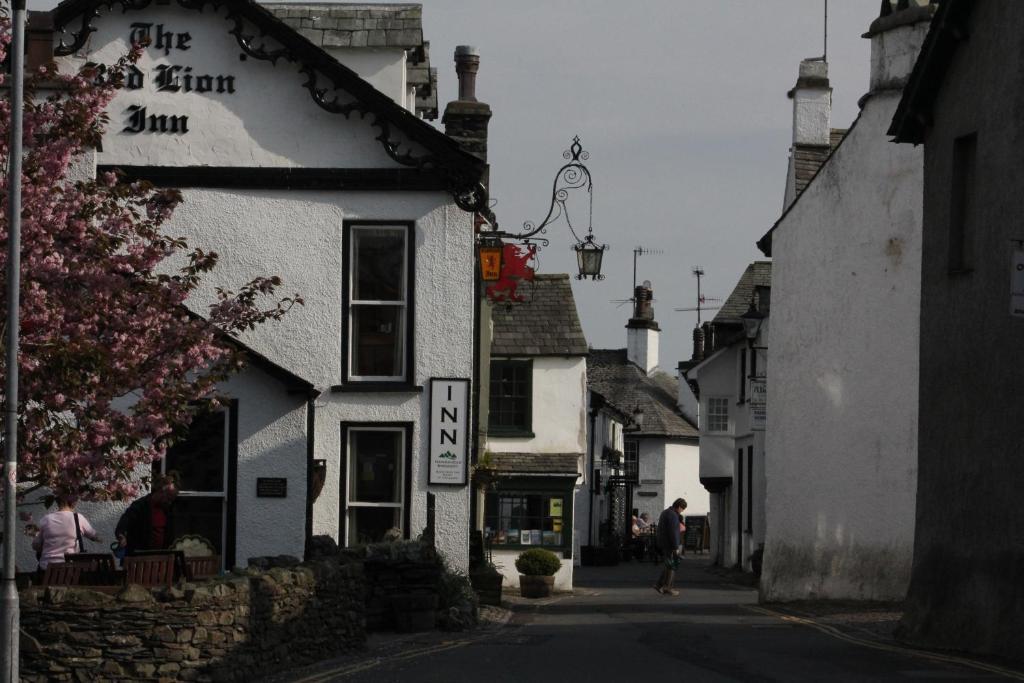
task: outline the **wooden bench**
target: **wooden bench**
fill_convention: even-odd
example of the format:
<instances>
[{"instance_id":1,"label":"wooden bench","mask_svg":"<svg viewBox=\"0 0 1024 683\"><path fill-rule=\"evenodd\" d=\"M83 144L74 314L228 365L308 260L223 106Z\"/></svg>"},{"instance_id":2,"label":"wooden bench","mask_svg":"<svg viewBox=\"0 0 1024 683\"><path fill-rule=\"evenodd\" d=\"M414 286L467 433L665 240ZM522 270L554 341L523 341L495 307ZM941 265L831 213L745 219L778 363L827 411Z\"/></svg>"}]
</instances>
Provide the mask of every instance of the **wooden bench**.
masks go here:
<instances>
[{"instance_id":1,"label":"wooden bench","mask_svg":"<svg viewBox=\"0 0 1024 683\"><path fill-rule=\"evenodd\" d=\"M50 563L46 568L43 577L42 586L76 586L80 585L82 570L82 565L62 563Z\"/></svg>"},{"instance_id":2,"label":"wooden bench","mask_svg":"<svg viewBox=\"0 0 1024 683\"><path fill-rule=\"evenodd\" d=\"M165 586L170 587L173 583L175 578L176 556L172 553L160 554L131 555L124 558L125 581L147 587Z\"/></svg>"},{"instance_id":3,"label":"wooden bench","mask_svg":"<svg viewBox=\"0 0 1024 683\"><path fill-rule=\"evenodd\" d=\"M220 573L221 563L221 557L217 555L210 556L196 556L184 558L186 579L190 581L215 576Z\"/></svg>"}]
</instances>

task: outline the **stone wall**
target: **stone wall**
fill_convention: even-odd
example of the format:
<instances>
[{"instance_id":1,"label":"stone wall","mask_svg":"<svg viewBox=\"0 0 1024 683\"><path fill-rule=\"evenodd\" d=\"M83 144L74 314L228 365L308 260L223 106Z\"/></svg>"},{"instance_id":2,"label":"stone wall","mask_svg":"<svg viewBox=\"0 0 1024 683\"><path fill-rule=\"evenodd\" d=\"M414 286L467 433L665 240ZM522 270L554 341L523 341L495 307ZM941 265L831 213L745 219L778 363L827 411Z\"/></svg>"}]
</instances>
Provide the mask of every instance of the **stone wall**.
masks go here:
<instances>
[{"instance_id":1,"label":"stone wall","mask_svg":"<svg viewBox=\"0 0 1024 683\"><path fill-rule=\"evenodd\" d=\"M153 591L131 585L115 596L76 588L34 588L21 592L21 672L23 681L132 680L238 681L251 680L269 672L311 663L363 645L366 635L364 610L365 582L362 563L327 561L287 569L251 570L206 582Z\"/></svg>"}]
</instances>

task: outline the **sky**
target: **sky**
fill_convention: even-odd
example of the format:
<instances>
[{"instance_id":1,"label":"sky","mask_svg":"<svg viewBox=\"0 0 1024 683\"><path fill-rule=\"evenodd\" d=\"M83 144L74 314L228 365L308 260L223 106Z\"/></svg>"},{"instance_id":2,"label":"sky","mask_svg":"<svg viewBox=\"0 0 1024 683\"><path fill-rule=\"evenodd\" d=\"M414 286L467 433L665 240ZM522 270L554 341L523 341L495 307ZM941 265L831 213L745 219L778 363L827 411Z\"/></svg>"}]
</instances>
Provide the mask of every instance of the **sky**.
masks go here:
<instances>
[{"instance_id":1,"label":"sky","mask_svg":"<svg viewBox=\"0 0 1024 683\"><path fill-rule=\"evenodd\" d=\"M699 264L705 272L702 289L707 298L726 298L747 264L763 257L754 245L781 214L792 114L786 92L794 85L800 59L823 54L824 0L473 0L422 0L424 36L431 44L431 64L439 69L439 108L457 95L453 58L455 45L475 45L482 55L476 94L493 109L488 138L493 206L502 230L515 231L526 221L541 222L550 207L552 181L575 134L591 156L586 163L593 177L593 230L598 241L611 246L604 259L605 280L572 283L586 337L593 348L623 348L630 305L618 303L632 295L633 249L638 246L655 251L638 259L638 280L653 282L656 317L662 329L660 365L665 370L690 357L696 313L672 310L695 305L696 281L690 271ZM861 37L878 13L878 0L845 0L829 3L828 55L833 96L832 127L846 128L857 115L857 100L867 91L870 43ZM564 224L554 224L546 235L551 244L540 252L539 272L576 272L571 236ZM52 0L29 0L29 9L48 9L57 4ZM577 225L581 208L571 203Z\"/></svg>"},{"instance_id":2,"label":"sky","mask_svg":"<svg viewBox=\"0 0 1024 683\"><path fill-rule=\"evenodd\" d=\"M668 371L690 356L696 314L672 309L695 306L696 282L690 271L699 264L706 272L701 286L706 297L726 298L749 262L764 258L754 245L781 214L793 108L786 94L795 83L800 59L823 54L824 0L650 0L630 2L603 0L423 0L424 37L431 42L431 62L439 71L441 106L457 96L453 59L455 45L475 45L482 55L476 94L494 110L488 133L494 210L502 229L512 232L528 220L540 222L550 206L552 180L574 135L580 135L593 179L593 228L598 241L611 245L602 267L607 279L572 283L587 341L595 348L624 348L630 306L611 302L631 297L634 247L660 251L638 260L638 281L651 280L661 333L660 366ZM857 101L868 89L870 42L861 37L878 13L878 0L830 2L828 48L833 99L833 127L845 128L857 117ZM540 253L540 272L576 272L571 236L563 223L547 231L551 244Z\"/></svg>"}]
</instances>

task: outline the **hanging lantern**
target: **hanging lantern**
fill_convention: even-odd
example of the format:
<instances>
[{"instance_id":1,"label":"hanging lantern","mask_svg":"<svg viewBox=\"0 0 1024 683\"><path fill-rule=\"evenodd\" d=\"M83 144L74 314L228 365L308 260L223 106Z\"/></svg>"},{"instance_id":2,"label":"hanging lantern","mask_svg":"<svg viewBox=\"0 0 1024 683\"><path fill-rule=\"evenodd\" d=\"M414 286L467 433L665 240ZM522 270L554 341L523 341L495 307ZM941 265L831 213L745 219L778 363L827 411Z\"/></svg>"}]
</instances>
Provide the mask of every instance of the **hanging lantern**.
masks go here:
<instances>
[{"instance_id":1,"label":"hanging lantern","mask_svg":"<svg viewBox=\"0 0 1024 683\"><path fill-rule=\"evenodd\" d=\"M503 244L499 238L486 236L481 239L478 249L481 279L486 282L494 282L500 279L501 275Z\"/></svg>"},{"instance_id":2,"label":"hanging lantern","mask_svg":"<svg viewBox=\"0 0 1024 683\"><path fill-rule=\"evenodd\" d=\"M573 247L577 255L579 273L576 279L585 279L589 277L593 280L600 280L605 278L601 273L603 254L608 245L599 245L595 243L592 234L588 234L584 241L580 242Z\"/></svg>"}]
</instances>

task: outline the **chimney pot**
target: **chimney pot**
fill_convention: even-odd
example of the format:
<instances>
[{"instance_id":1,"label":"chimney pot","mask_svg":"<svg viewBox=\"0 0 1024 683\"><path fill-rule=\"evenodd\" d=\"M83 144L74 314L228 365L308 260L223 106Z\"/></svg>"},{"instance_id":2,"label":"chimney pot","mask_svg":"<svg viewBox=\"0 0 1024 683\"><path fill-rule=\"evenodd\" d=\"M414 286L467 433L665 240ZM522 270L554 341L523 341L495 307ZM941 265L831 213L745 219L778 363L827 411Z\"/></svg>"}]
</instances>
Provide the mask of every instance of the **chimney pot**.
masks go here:
<instances>
[{"instance_id":1,"label":"chimney pot","mask_svg":"<svg viewBox=\"0 0 1024 683\"><path fill-rule=\"evenodd\" d=\"M455 48L455 61L459 84L459 91L458 100L476 102L476 76L479 70L480 56L478 48L474 46L462 45Z\"/></svg>"}]
</instances>

